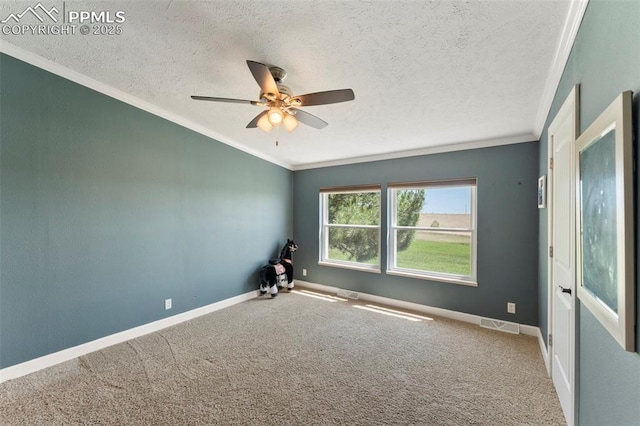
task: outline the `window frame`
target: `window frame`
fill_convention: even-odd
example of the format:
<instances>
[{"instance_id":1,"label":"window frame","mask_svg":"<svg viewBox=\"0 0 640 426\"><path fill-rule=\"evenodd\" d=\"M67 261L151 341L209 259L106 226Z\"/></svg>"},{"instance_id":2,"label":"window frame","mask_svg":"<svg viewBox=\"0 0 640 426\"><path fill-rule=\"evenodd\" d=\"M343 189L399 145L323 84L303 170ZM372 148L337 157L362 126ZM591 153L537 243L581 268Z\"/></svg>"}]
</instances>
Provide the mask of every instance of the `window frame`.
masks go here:
<instances>
[{"instance_id":1,"label":"window frame","mask_svg":"<svg viewBox=\"0 0 640 426\"><path fill-rule=\"evenodd\" d=\"M477 178L461 178L459 179L451 179L415 182L390 183L387 188L388 225L387 230L387 274L430 280L477 287ZM428 271L410 268L396 267L397 262L396 237L398 230L409 230L435 232L469 232L471 236L471 275L450 274L434 271ZM409 226L397 226L396 194L397 190L446 188L471 187L471 200L470 204L471 222L468 228L452 228Z\"/></svg>"},{"instance_id":2,"label":"window frame","mask_svg":"<svg viewBox=\"0 0 640 426\"><path fill-rule=\"evenodd\" d=\"M361 186L321 188L319 195L319 258L318 263L319 265L358 270L377 273L381 273L382 255L382 211L383 207L382 190L381 185L359 185ZM359 262L342 260L331 259L328 257L329 247L329 228L343 228L374 229L378 229L378 260L377 264L368 264ZM380 199L378 215L378 225L335 224L328 223L329 215L328 197L332 194L359 193L364 193L371 192L378 193Z\"/></svg>"}]
</instances>

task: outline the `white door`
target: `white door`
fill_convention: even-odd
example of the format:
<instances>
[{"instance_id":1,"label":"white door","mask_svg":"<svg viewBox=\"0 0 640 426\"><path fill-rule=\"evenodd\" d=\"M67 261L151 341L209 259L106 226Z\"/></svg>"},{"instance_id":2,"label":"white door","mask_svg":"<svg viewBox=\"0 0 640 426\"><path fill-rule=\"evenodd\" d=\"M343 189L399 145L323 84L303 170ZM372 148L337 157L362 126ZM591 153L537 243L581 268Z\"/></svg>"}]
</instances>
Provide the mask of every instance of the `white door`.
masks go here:
<instances>
[{"instance_id":1,"label":"white door","mask_svg":"<svg viewBox=\"0 0 640 426\"><path fill-rule=\"evenodd\" d=\"M577 99L578 87L574 88L549 128L548 135L550 159L549 177L550 241L550 286L549 290L550 300L550 347L551 374L567 423L572 426L574 411L574 360L574 328L575 280L575 195L574 152L577 129Z\"/></svg>"}]
</instances>

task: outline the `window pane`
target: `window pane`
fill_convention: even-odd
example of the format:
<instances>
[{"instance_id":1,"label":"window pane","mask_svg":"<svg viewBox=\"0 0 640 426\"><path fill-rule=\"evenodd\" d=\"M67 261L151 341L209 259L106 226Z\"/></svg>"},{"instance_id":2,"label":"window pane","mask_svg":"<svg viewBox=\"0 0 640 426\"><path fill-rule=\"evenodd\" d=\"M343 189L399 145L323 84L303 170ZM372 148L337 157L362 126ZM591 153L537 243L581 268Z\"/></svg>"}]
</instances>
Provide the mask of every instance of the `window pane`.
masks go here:
<instances>
[{"instance_id":1,"label":"window pane","mask_svg":"<svg viewBox=\"0 0 640 426\"><path fill-rule=\"evenodd\" d=\"M471 265L472 261L471 246L471 232L444 232L397 230L396 235L397 252L396 261L396 267L447 274L471 276Z\"/></svg>"},{"instance_id":2,"label":"window pane","mask_svg":"<svg viewBox=\"0 0 640 426\"><path fill-rule=\"evenodd\" d=\"M328 223L335 224L379 225L380 217L380 192L363 192L359 193L342 193L328 194Z\"/></svg>"},{"instance_id":3,"label":"window pane","mask_svg":"<svg viewBox=\"0 0 640 426\"><path fill-rule=\"evenodd\" d=\"M421 213L417 226L422 227L445 228L454 228L471 229L471 214L455 214Z\"/></svg>"},{"instance_id":4,"label":"window pane","mask_svg":"<svg viewBox=\"0 0 640 426\"><path fill-rule=\"evenodd\" d=\"M404 189L395 191L396 197L395 201L396 209L396 221L398 226L428 226L426 225L419 225L419 223L425 200L425 189Z\"/></svg>"},{"instance_id":5,"label":"window pane","mask_svg":"<svg viewBox=\"0 0 640 426\"><path fill-rule=\"evenodd\" d=\"M329 236L328 260L342 260L375 265L379 265L379 251L378 247L379 241L379 228L369 229L331 227L328 228Z\"/></svg>"},{"instance_id":6,"label":"window pane","mask_svg":"<svg viewBox=\"0 0 640 426\"><path fill-rule=\"evenodd\" d=\"M472 188L468 186L462 187L452 187L428 188L424 190L424 202L419 219L418 226L431 227L458 228L471 229L471 216L472 202L471 194ZM398 225L403 226L399 222Z\"/></svg>"}]
</instances>

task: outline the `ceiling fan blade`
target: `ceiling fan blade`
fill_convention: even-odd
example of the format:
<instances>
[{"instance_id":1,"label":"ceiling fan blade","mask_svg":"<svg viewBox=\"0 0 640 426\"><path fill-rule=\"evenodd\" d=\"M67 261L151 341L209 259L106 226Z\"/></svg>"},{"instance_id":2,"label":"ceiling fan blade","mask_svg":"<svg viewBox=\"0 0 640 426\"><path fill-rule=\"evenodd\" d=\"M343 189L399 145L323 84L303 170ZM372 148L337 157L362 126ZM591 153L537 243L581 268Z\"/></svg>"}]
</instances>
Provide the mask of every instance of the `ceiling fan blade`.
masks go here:
<instances>
[{"instance_id":1,"label":"ceiling fan blade","mask_svg":"<svg viewBox=\"0 0 640 426\"><path fill-rule=\"evenodd\" d=\"M354 100L355 96L352 89L338 89L340 90L335 90L319 92L296 96L294 96L302 101L300 106L308 106L330 104Z\"/></svg>"},{"instance_id":2,"label":"ceiling fan blade","mask_svg":"<svg viewBox=\"0 0 640 426\"><path fill-rule=\"evenodd\" d=\"M247 64L252 74L262 90L263 93L271 93L277 95L279 95L278 87L267 65L258 62L247 60Z\"/></svg>"},{"instance_id":3,"label":"ceiling fan blade","mask_svg":"<svg viewBox=\"0 0 640 426\"><path fill-rule=\"evenodd\" d=\"M311 114L306 112L299 109L291 108L291 110L295 112L295 118L302 123L317 129L321 129L327 126L328 123L321 119Z\"/></svg>"},{"instance_id":4,"label":"ceiling fan blade","mask_svg":"<svg viewBox=\"0 0 640 426\"><path fill-rule=\"evenodd\" d=\"M246 103L254 105L258 105L259 103L258 101L246 100L227 98L212 97L192 95L191 98L195 100L213 101L217 102L238 103Z\"/></svg>"},{"instance_id":5,"label":"ceiling fan blade","mask_svg":"<svg viewBox=\"0 0 640 426\"><path fill-rule=\"evenodd\" d=\"M265 110L256 116L252 121L247 124L246 128L256 128L257 126L258 121L265 115L267 114L268 110Z\"/></svg>"}]
</instances>

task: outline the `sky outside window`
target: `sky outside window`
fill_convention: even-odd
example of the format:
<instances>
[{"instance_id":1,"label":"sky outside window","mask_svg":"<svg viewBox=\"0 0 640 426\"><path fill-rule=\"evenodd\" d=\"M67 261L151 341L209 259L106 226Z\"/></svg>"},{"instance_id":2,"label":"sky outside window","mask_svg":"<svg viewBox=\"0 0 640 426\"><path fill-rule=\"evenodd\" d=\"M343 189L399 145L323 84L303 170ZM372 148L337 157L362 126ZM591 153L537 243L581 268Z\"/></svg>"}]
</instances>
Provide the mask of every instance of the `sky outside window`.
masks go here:
<instances>
[{"instance_id":1,"label":"sky outside window","mask_svg":"<svg viewBox=\"0 0 640 426\"><path fill-rule=\"evenodd\" d=\"M431 188L425 190L425 201L421 213L448 214L469 214L471 209L471 187L447 187L445 188Z\"/></svg>"}]
</instances>

